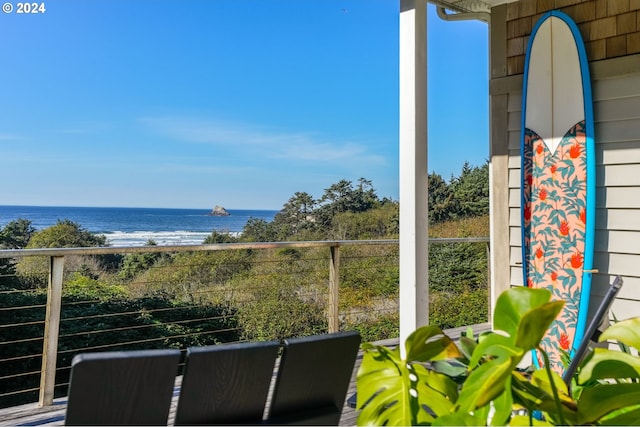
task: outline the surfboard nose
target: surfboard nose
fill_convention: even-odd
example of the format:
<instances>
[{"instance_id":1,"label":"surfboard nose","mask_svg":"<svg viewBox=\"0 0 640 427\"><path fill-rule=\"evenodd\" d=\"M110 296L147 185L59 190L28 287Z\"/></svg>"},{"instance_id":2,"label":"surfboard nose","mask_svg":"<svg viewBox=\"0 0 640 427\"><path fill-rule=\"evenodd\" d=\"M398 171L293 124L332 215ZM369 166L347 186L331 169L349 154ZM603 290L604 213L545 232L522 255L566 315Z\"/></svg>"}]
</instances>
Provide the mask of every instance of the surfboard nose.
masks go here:
<instances>
[{"instance_id":1,"label":"surfboard nose","mask_svg":"<svg viewBox=\"0 0 640 427\"><path fill-rule=\"evenodd\" d=\"M562 19L551 15L535 29L531 36L532 40L528 65L528 84L531 89L527 94L525 119L528 127L540 136L551 153L555 152L565 134L577 123L585 119L583 87L579 55L572 31ZM563 42L570 39L571 43Z\"/></svg>"}]
</instances>

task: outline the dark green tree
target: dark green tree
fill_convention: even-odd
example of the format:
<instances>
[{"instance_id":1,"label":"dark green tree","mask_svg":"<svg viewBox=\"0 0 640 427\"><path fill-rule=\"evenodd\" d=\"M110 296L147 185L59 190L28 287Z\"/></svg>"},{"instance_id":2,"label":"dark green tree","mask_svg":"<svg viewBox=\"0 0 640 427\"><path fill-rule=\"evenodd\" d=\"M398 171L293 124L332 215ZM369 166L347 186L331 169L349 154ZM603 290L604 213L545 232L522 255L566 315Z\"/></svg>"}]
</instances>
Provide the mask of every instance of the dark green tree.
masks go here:
<instances>
[{"instance_id":1,"label":"dark green tree","mask_svg":"<svg viewBox=\"0 0 640 427\"><path fill-rule=\"evenodd\" d=\"M26 248L61 248L82 247L107 246L105 236L94 234L85 229L79 224L67 219L62 220L58 220L56 224L52 226L36 232L31 237Z\"/></svg>"},{"instance_id":2,"label":"dark green tree","mask_svg":"<svg viewBox=\"0 0 640 427\"><path fill-rule=\"evenodd\" d=\"M453 201L454 196L445 180L439 174L433 173L428 176L428 199L429 219L430 223L437 223L449 220L454 215L453 211L455 207Z\"/></svg>"},{"instance_id":3,"label":"dark green tree","mask_svg":"<svg viewBox=\"0 0 640 427\"><path fill-rule=\"evenodd\" d=\"M459 177L453 179L450 185L453 194L455 206L455 217L460 218L489 215L489 185L488 162L480 167L471 167L466 161Z\"/></svg>"},{"instance_id":4,"label":"dark green tree","mask_svg":"<svg viewBox=\"0 0 640 427\"><path fill-rule=\"evenodd\" d=\"M31 237L36 231L30 220L20 218L9 222L0 230L0 249L21 249L26 247Z\"/></svg>"},{"instance_id":5,"label":"dark green tree","mask_svg":"<svg viewBox=\"0 0 640 427\"><path fill-rule=\"evenodd\" d=\"M27 249L38 248L66 248L83 247L106 246L106 236L94 234L85 229L79 224L68 219L58 220L55 225L33 233L26 247ZM45 286L49 268L48 257L25 257L18 262L16 270L21 281L28 286ZM73 272L90 273L91 278L97 278L98 270L111 262L111 257L77 257L67 256L65 260L65 272L69 273Z\"/></svg>"},{"instance_id":6,"label":"dark green tree","mask_svg":"<svg viewBox=\"0 0 640 427\"><path fill-rule=\"evenodd\" d=\"M380 204L380 202L376 194L371 181L360 177L358 184L356 189L351 181L343 179L327 188L324 193L319 202L320 206L316 211L316 219L318 224L322 226L330 225L333 218L336 214L346 212L364 212Z\"/></svg>"},{"instance_id":7,"label":"dark green tree","mask_svg":"<svg viewBox=\"0 0 640 427\"><path fill-rule=\"evenodd\" d=\"M32 225L30 220L20 218L9 222L0 231L0 249L21 249L26 247L31 237L36 230ZM16 270L16 263L15 259L0 259L0 285L11 286L17 286L18 282L15 276Z\"/></svg>"},{"instance_id":8,"label":"dark green tree","mask_svg":"<svg viewBox=\"0 0 640 427\"><path fill-rule=\"evenodd\" d=\"M281 233L287 236L296 235L304 231L312 231L316 224L314 214L317 203L311 195L305 192L296 192L283 206L282 210L275 215L273 223L279 229Z\"/></svg>"},{"instance_id":9,"label":"dark green tree","mask_svg":"<svg viewBox=\"0 0 640 427\"><path fill-rule=\"evenodd\" d=\"M278 233L272 222L268 222L263 219L253 218L249 218L249 219L243 228L243 231L240 240L247 242L267 242L278 241Z\"/></svg>"}]
</instances>

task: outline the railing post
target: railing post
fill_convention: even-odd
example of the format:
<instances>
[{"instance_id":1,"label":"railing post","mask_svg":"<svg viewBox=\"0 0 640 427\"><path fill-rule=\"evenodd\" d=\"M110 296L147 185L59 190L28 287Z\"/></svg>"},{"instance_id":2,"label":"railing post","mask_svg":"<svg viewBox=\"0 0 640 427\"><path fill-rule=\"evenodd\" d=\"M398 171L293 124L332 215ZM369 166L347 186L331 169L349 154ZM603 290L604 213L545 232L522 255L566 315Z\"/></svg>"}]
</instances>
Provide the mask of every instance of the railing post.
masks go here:
<instances>
[{"instance_id":1,"label":"railing post","mask_svg":"<svg viewBox=\"0 0 640 427\"><path fill-rule=\"evenodd\" d=\"M47 406L52 405L54 396L58 343L60 319L61 315L61 305L63 274L64 270L64 256L51 256L50 263L45 321L44 340L42 358L42 365L39 402L39 406Z\"/></svg>"},{"instance_id":2,"label":"railing post","mask_svg":"<svg viewBox=\"0 0 640 427\"><path fill-rule=\"evenodd\" d=\"M328 321L329 332L331 333L339 331L339 275L340 255L339 246L330 246L330 266L329 289L329 298Z\"/></svg>"}]
</instances>

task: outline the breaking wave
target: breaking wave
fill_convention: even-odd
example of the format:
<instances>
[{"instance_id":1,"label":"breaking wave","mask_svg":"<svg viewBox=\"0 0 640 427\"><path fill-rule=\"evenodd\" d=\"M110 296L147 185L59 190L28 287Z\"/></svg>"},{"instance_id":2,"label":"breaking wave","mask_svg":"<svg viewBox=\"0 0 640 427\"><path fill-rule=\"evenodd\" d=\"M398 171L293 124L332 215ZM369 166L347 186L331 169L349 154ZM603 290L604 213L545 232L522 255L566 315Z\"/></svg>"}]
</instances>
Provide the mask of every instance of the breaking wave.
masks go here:
<instances>
[{"instance_id":1,"label":"breaking wave","mask_svg":"<svg viewBox=\"0 0 640 427\"><path fill-rule=\"evenodd\" d=\"M104 233L108 244L113 247L138 246L144 246L149 240L153 240L156 244L161 246L178 245L191 245L202 244L206 237L210 235L210 232L170 231L140 231L128 232L116 231L114 232ZM229 233L236 236L241 233Z\"/></svg>"}]
</instances>

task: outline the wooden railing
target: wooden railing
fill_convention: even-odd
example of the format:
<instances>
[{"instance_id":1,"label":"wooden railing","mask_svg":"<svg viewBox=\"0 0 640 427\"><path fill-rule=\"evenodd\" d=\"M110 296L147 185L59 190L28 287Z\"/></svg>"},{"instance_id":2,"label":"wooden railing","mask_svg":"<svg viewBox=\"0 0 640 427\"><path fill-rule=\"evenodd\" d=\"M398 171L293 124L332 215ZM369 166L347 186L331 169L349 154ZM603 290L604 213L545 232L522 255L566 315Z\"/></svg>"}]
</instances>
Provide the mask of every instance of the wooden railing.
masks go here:
<instances>
[{"instance_id":1,"label":"wooden railing","mask_svg":"<svg viewBox=\"0 0 640 427\"><path fill-rule=\"evenodd\" d=\"M124 247L102 247L49 249L0 250L0 259L21 259L27 257L47 257L49 261L49 272L47 284L47 295L42 356L42 365L40 374L39 403L42 406L53 404L54 395L62 303L63 285L65 274L65 259L71 256L85 256L119 254L204 252L238 250L290 249L315 248L329 248L327 325L329 332L338 332L340 321L339 305L340 294L341 248L350 246L397 245L398 240L359 240L357 241L317 241L295 242L253 243L233 243L202 245ZM457 239L430 239L430 244L457 243L486 243L488 252L488 238L459 238Z\"/></svg>"}]
</instances>

